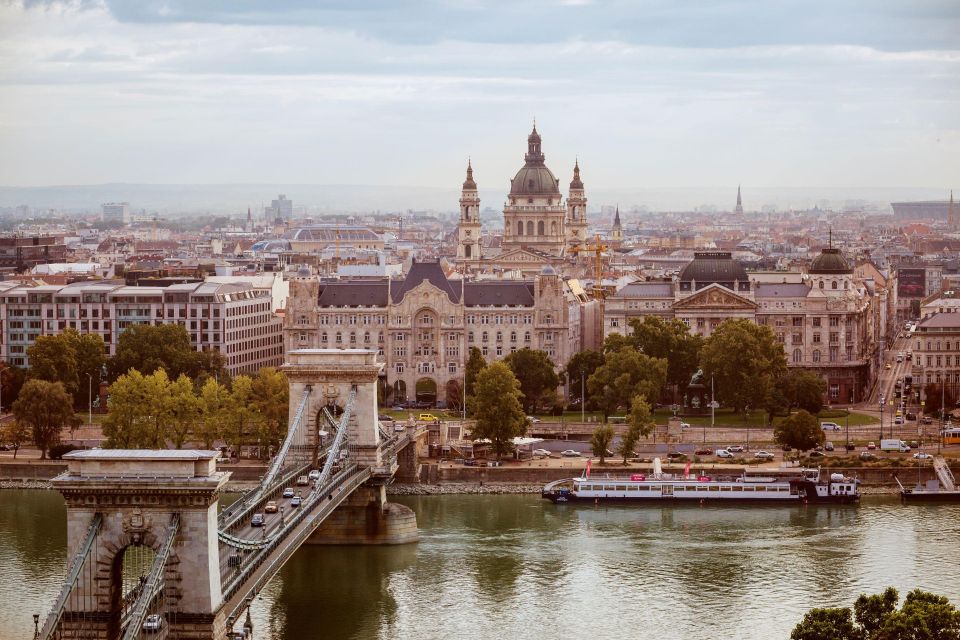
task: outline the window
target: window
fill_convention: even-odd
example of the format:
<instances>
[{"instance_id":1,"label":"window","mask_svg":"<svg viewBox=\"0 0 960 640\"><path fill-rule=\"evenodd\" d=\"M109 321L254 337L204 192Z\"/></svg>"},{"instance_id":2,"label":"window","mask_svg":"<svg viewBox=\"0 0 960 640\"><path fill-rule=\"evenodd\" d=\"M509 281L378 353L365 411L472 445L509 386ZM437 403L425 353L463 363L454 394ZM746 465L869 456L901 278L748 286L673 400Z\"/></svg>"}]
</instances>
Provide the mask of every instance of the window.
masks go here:
<instances>
[{"instance_id":1,"label":"window","mask_svg":"<svg viewBox=\"0 0 960 640\"><path fill-rule=\"evenodd\" d=\"M812 354L812 358L813 362L820 362L821 358L821 353L819 350L815 349Z\"/></svg>"},{"instance_id":2,"label":"window","mask_svg":"<svg viewBox=\"0 0 960 640\"><path fill-rule=\"evenodd\" d=\"M482 334L482 342L488 342L489 340L489 335L487 331L483 331Z\"/></svg>"},{"instance_id":3,"label":"window","mask_svg":"<svg viewBox=\"0 0 960 640\"><path fill-rule=\"evenodd\" d=\"M832 284L832 289L836 290L838 287L838 283L835 281L833 281Z\"/></svg>"},{"instance_id":4,"label":"window","mask_svg":"<svg viewBox=\"0 0 960 640\"><path fill-rule=\"evenodd\" d=\"M338 344L342 343L342 336L341 332L336 332L335 337L335 342Z\"/></svg>"},{"instance_id":5,"label":"window","mask_svg":"<svg viewBox=\"0 0 960 640\"><path fill-rule=\"evenodd\" d=\"M820 327L821 325L821 318L817 317L816 317L812 319L812 326L815 327Z\"/></svg>"},{"instance_id":6,"label":"window","mask_svg":"<svg viewBox=\"0 0 960 640\"><path fill-rule=\"evenodd\" d=\"M796 349L793 351L793 355L792 359L794 363L801 363L802 361L802 352L800 349Z\"/></svg>"},{"instance_id":7,"label":"window","mask_svg":"<svg viewBox=\"0 0 960 640\"><path fill-rule=\"evenodd\" d=\"M497 345L496 348L496 355L499 357L503 355L503 348L501 345Z\"/></svg>"},{"instance_id":8,"label":"window","mask_svg":"<svg viewBox=\"0 0 960 640\"><path fill-rule=\"evenodd\" d=\"M544 221L540 220L537 224L537 235L541 236L545 235L545 228Z\"/></svg>"},{"instance_id":9,"label":"window","mask_svg":"<svg viewBox=\"0 0 960 640\"><path fill-rule=\"evenodd\" d=\"M840 389L839 384L831 384L829 388L830 398L835 400L839 398L840 394Z\"/></svg>"},{"instance_id":10,"label":"window","mask_svg":"<svg viewBox=\"0 0 960 640\"><path fill-rule=\"evenodd\" d=\"M453 362L449 362L451 363L448 363L448 373L451 374L455 374L457 370L457 364Z\"/></svg>"},{"instance_id":11,"label":"window","mask_svg":"<svg viewBox=\"0 0 960 640\"><path fill-rule=\"evenodd\" d=\"M404 373L404 363L402 362L396 362L395 365L395 369L396 373L400 374Z\"/></svg>"}]
</instances>

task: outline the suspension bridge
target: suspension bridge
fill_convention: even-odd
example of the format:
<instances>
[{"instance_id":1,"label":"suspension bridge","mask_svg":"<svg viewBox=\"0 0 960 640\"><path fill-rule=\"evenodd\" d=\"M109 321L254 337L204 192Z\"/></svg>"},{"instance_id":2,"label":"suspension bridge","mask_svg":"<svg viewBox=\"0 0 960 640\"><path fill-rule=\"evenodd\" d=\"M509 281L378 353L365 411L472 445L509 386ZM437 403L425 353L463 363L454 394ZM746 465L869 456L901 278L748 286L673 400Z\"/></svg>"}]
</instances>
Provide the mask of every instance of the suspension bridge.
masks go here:
<instances>
[{"instance_id":1,"label":"suspension bridge","mask_svg":"<svg viewBox=\"0 0 960 640\"><path fill-rule=\"evenodd\" d=\"M221 510L218 503L230 473L217 470L217 452L190 450L90 450L67 454L68 470L52 481L66 499L69 565L61 591L36 637L46 639L123 640L146 638L193 640L252 638L253 630L249 612L250 602L304 543L396 544L417 540L416 517L408 508L386 502L384 488L399 471L415 477L417 446L425 433L412 427L399 432L383 430L377 418L376 385L381 366L369 350L299 350L291 352L283 369L291 385L288 434L258 485Z\"/></svg>"}]
</instances>

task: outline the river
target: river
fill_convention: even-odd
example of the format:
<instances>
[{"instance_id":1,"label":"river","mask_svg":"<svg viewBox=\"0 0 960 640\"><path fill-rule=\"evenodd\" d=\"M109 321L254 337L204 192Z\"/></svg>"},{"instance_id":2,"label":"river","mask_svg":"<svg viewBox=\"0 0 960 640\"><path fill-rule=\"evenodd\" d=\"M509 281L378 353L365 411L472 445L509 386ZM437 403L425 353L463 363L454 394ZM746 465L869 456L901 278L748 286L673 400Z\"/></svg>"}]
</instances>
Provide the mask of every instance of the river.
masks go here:
<instances>
[{"instance_id":1,"label":"river","mask_svg":"<svg viewBox=\"0 0 960 640\"><path fill-rule=\"evenodd\" d=\"M252 606L257 640L360 639L521 638L525 639L647 637L661 639L729 638L767 640L786 637L804 612L814 606L849 606L860 592L876 592L891 584L904 593L918 586L960 601L960 575L953 571L960 534L960 506L903 506L894 498L866 497L860 506L646 507L552 505L533 496L439 496L394 498L416 510L422 534L420 544L400 547L308 547L300 550ZM0 491L0 636L5 640L32 638L32 613L46 613L58 590L65 567L65 511L59 494L51 491Z\"/></svg>"}]
</instances>

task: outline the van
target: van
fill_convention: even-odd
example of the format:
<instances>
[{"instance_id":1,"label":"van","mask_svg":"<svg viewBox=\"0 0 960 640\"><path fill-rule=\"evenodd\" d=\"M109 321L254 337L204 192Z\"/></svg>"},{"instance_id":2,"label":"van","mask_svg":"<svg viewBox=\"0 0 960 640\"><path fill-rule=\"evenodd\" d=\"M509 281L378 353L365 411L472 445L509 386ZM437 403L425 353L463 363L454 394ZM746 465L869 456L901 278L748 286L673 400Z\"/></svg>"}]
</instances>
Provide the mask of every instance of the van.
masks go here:
<instances>
[{"instance_id":1,"label":"van","mask_svg":"<svg viewBox=\"0 0 960 640\"><path fill-rule=\"evenodd\" d=\"M715 451L715 455L720 458L733 458L735 455L726 449L718 449Z\"/></svg>"},{"instance_id":2,"label":"van","mask_svg":"<svg viewBox=\"0 0 960 640\"><path fill-rule=\"evenodd\" d=\"M897 439L883 439L880 443L880 449L883 451L888 451L905 453L910 451L911 447L901 440Z\"/></svg>"},{"instance_id":3,"label":"van","mask_svg":"<svg viewBox=\"0 0 960 640\"><path fill-rule=\"evenodd\" d=\"M840 431L841 427L837 424L832 422L822 422L821 425L822 430L827 431Z\"/></svg>"},{"instance_id":4,"label":"van","mask_svg":"<svg viewBox=\"0 0 960 640\"><path fill-rule=\"evenodd\" d=\"M826 441L824 445L824 450L830 452L834 451L835 449L833 442L829 441Z\"/></svg>"}]
</instances>

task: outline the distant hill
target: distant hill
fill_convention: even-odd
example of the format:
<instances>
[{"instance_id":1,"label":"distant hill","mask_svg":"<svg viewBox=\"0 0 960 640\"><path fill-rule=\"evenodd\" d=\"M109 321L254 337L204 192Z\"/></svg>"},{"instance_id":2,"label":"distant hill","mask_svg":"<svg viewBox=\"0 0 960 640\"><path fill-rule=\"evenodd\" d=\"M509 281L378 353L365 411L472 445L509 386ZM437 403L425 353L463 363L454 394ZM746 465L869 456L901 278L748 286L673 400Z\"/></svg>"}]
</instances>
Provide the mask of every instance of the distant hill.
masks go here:
<instances>
[{"instance_id":1,"label":"distant hill","mask_svg":"<svg viewBox=\"0 0 960 640\"><path fill-rule=\"evenodd\" d=\"M113 184L30 187L0 187L0 207L13 207L24 204L34 208L54 208L69 211L98 211L103 202L128 201L134 211L144 210L169 215L205 213L238 214L251 207L255 215L281 192L294 201L295 208L314 214L338 212L395 212L425 210L455 212L458 208L459 184L450 188L373 185L251 184ZM810 208L817 206L835 208L866 206L877 211L890 212L889 203L893 201L935 199L945 199L946 189L885 187L881 188L818 188L814 187L754 188L743 185L744 209L755 212L766 206L773 206L780 210ZM641 187L593 188L587 183L587 193L591 210L617 205L625 212L635 207L644 207L652 211L679 211L712 206L720 210L731 210L735 202L736 187L645 188ZM506 198L506 191L480 190L482 205L499 211Z\"/></svg>"}]
</instances>

